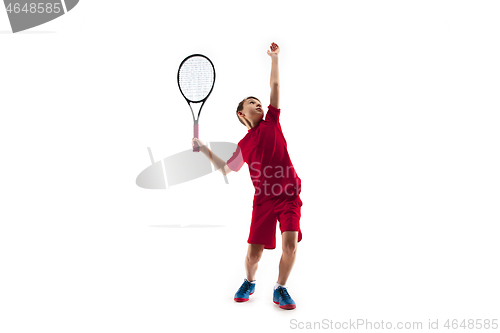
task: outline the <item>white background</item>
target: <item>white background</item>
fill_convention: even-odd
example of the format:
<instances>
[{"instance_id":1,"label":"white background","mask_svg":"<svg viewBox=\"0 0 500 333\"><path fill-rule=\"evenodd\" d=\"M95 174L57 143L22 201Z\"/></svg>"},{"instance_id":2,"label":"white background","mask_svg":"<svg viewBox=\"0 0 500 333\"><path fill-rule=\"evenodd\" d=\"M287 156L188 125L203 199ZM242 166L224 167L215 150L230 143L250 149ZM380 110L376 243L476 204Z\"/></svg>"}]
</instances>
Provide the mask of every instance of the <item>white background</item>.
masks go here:
<instances>
[{"instance_id":1,"label":"white background","mask_svg":"<svg viewBox=\"0 0 500 333\"><path fill-rule=\"evenodd\" d=\"M1 146L0 323L1 332L198 332L208 328L222 332L291 331L290 320L306 321L367 319L373 322L422 321L425 329L429 319L439 319L441 328L446 319L500 319L498 254L500 181L499 134L500 81L499 4L495 1L145 1L82 1L71 11L55 21L12 35L6 12L0 10L0 142ZM287 285L298 309L285 312L272 303L272 288L277 279L281 239L276 250L266 250L257 271L257 290L248 303L236 304L232 298L245 277L244 265L253 193L247 166L228 176L229 186L218 173L164 190L146 190L135 185L136 176L151 163L147 146L157 160L191 148L192 117L175 81L179 63L190 53L209 55L216 67L218 81L200 117L201 140L238 142L248 131L236 120L235 109L240 99L253 94L268 106L270 59L266 52L273 40L280 46L281 122L295 169L302 180L302 241ZM222 227L184 228L190 224Z\"/></svg>"}]
</instances>

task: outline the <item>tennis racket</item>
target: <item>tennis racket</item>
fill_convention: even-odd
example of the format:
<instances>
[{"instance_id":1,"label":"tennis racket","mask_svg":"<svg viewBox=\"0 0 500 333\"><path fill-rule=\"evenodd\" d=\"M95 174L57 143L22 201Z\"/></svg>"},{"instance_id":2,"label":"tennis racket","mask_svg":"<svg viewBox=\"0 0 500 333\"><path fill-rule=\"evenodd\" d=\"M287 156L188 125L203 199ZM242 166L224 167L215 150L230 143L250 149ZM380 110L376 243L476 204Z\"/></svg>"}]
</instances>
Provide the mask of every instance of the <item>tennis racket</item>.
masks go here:
<instances>
[{"instance_id":1,"label":"tennis racket","mask_svg":"<svg viewBox=\"0 0 500 333\"><path fill-rule=\"evenodd\" d=\"M183 96L186 100L190 108L193 117L194 125L193 129L195 138L199 138L199 119L203 106L210 95L213 89L215 81L215 70L213 64L209 58L200 54L194 54L185 58L180 64L177 77L179 88ZM191 104L196 104L198 103L202 103L196 119ZM193 152L199 152L199 146L194 141Z\"/></svg>"}]
</instances>

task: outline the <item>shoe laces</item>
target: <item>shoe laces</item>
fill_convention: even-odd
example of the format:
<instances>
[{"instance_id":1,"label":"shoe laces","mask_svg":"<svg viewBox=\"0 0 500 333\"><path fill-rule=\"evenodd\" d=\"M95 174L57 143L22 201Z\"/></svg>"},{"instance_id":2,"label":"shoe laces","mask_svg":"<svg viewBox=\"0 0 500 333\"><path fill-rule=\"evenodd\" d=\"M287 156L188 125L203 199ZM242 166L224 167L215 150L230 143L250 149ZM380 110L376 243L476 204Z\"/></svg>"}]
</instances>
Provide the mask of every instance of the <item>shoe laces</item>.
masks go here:
<instances>
[{"instance_id":1,"label":"shoe laces","mask_svg":"<svg viewBox=\"0 0 500 333\"><path fill-rule=\"evenodd\" d=\"M245 293L250 289L251 283L245 280L241 287L239 288L238 292Z\"/></svg>"},{"instance_id":2,"label":"shoe laces","mask_svg":"<svg viewBox=\"0 0 500 333\"><path fill-rule=\"evenodd\" d=\"M291 297L288 292L287 289L283 288L284 287L279 287L279 292L282 298L285 299L291 299Z\"/></svg>"}]
</instances>

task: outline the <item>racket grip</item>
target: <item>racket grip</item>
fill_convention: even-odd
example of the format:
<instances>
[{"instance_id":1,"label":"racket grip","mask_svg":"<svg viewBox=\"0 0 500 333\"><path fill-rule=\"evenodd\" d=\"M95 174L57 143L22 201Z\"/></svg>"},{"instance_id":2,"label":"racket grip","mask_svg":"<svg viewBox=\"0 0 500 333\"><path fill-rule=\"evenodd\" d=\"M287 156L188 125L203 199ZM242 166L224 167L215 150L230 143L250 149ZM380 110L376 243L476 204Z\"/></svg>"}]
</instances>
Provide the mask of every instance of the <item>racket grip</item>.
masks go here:
<instances>
[{"instance_id":1,"label":"racket grip","mask_svg":"<svg viewBox=\"0 0 500 333\"><path fill-rule=\"evenodd\" d=\"M194 136L195 138L199 138L199 129L198 124L194 124ZM193 152L199 152L199 147L197 143L196 142L194 143Z\"/></svg>"}]
</instances>

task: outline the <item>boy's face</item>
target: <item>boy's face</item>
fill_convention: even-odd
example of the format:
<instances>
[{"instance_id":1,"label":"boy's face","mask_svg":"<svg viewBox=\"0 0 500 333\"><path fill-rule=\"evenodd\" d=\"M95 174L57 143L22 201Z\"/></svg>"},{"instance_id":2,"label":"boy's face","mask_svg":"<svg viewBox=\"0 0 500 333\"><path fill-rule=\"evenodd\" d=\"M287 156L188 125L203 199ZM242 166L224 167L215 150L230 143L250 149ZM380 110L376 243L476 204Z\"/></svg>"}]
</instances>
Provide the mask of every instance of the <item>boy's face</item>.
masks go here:
<instances>
[{"instance_id":1,"label":"boy's face","mask_svg":"<svg viewBox=\"0 0 500 333\"><path fill-rule=\"evenodd\" d=\"M240 116L244 115L244 119L245 118L254 123L259 121L263 118L264 114L262 107L261 102L256 99L251 98L246 100L245 100L243 104L243 108L239 113Z\"/></svg>"}]
</instances>

